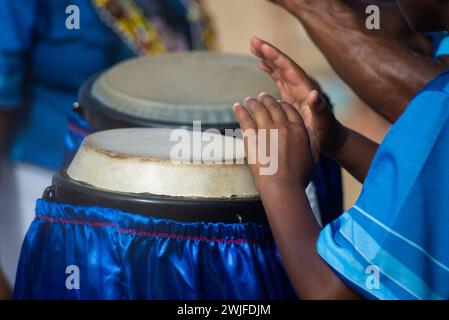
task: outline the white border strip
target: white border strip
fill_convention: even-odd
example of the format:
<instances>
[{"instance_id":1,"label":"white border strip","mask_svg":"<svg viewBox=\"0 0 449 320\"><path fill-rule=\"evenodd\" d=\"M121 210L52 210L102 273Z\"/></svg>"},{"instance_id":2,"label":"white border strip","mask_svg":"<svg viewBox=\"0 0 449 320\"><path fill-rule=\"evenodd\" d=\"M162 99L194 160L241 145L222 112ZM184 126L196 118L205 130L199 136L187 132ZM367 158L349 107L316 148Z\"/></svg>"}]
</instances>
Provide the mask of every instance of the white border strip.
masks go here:
<instances>
[{"instance_id":1,"label":"white border strip","mask_svg":"<svg viewBox=\"0 0 449 320\"><path fill-rule=\"evenodd\" d=\"M421 252L425 255L433 262L437 265L444 269L445 271L449 272L449 267L444 264L435 258L425 250L421 247L410 240L401 235L385 225L373 217L365 211L359 207L355 205L352 207L369 219L384 229L391 234L402 240L408 244Z\"/></svg>"}]
</instances>

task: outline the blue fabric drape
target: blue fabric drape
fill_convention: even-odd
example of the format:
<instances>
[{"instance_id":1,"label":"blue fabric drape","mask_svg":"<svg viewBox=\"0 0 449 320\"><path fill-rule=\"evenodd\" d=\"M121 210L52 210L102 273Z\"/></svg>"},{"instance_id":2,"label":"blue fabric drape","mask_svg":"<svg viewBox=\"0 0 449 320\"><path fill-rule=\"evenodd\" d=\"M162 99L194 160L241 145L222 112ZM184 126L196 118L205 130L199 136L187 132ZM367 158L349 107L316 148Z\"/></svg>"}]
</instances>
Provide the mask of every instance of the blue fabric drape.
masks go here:
<instances>
[{"instance_id":1,"label":"blue fabric drape","mask_svg":"<svg viewBox=\"0 0 449 320\"><path fill-rule=\"evenodd\" d=\"M139 215L99 207L79 207L38 200L36 210L36 216L26 236L21 253L14 295L16 299L292 299L296 297L280 262L274 242L267 226L252 224L192 223L182 223L166 220L158 220ZM75 266L79 271L79 289L67 286L66 281L70 281L70 266Z\"/></svg>"},{"instance_id":2,"label":"blue fabric drape","mask_svg":"<svg viewBox=\"0 0 449 320\"><path fill-rule=\"evenodd\" d=\"M77 112L72 110L68 114L68 122L67 129L65 134L64 143L64 156L63 167L68 167L82 143L85 137L90 134L94 132L94 131L88 122L81 116Z\"/></svg>"}]
</instances>

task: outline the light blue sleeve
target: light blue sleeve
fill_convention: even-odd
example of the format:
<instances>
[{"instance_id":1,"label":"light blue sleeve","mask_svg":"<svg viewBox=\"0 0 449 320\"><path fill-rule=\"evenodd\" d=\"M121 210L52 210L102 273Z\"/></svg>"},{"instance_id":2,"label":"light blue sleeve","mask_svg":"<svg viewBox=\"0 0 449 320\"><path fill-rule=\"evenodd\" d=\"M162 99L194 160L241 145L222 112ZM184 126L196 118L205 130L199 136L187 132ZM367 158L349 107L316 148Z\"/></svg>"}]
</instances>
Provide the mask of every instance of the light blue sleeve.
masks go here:
<instances>
[{"instance_id":1,"label":"light blue sleeve","mask_svg":"<svg viewBox=\"0 0 449 320\"><path fill-rule=\"evenodd\" d=\"M361 193L355 205L336 220L325 227L321 233L317 246L318 253L347 285L364 297L389 300L394 299L449 299L449 252L446 247L449 237L449 168L447 164L449 160L449 73L446 72L415 97L402 115L389 132L380 146L372 163Z\"/></svg>"},{"instance_id":2,"label":"light blue sleeve","mask_svg":"<svg viewBox=\"0 0 449 320\"><path fill-rule=\"evenodd\" d=\"M34 36L37 8L39 4L40 0L1 0L0 3L0 96L0 111L18 108L22 101L25 72L25 64L27 52L32 49L32 43Z\"/></svg>"},{"instance_id":3,"label":"light blue sleeve","mask_svg":"<svg viewBox=\"0 0 449 320\"><path fill-rule=\"evenodd\" d=\"M438 58L439 58L443 56L449 56L449 36L447 33L446 36L443 38L441 40L437 49L436 48L435 57Z\"/></svg>"}]
</instances>

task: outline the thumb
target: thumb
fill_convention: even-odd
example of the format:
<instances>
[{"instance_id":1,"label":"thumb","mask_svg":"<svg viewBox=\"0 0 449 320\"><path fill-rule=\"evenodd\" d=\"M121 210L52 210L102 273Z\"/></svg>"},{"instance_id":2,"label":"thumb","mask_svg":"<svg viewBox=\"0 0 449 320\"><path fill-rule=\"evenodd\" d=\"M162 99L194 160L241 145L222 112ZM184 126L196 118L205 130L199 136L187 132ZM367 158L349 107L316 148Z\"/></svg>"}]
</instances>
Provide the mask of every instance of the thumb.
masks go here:
<instances>
[{"instance_id":1,"label":"thumb","mask_svg":"<svg viewBox=\"0 0 449 320\"><path fill-rule=\"evenodd\" d=\"M312 90L309 94L306 100L306 105L308 105L313 115L317 115L323 111L325 107L325 101L321 95L317 90Z\"/></svg>"}]
</instances>

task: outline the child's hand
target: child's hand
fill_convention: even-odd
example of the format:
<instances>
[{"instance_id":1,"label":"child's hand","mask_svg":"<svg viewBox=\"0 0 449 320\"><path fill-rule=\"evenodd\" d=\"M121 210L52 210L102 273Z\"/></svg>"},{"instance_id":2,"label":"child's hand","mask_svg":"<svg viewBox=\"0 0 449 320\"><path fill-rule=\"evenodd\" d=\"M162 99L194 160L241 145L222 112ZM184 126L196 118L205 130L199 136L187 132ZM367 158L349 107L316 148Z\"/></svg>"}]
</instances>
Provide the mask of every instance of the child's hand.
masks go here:
<instances>
[{"instance_id":1,"label":"child's hand","mask_svg":"<svg viewBox=\"0 0 449 320\"><path fill-rule=\"evenodd\" d=\"M312 143L316 139L321 152L331 155L339 150L346 138L346 130L335 118L322 94L318 84L307 75L304 70L286 55L272 45L258 38L251 39L251 52L261 59L259 66L262 70L268 73L276 83L281 95L282 99L295 107L300 113L309 132Z\"/></svg>"},{"instance_id":2,"label":"child's hand","mask_svg":"<svg viewBox=\"0 0 449 320\"><path fill-rule=\"evenodd\" d=\"M269 154L270 161L277 161L276 171L271 175L263 175L261 169L267 165L261 163L259 156L252 163L248 157L250 167L258 189L274 186L290 187L307 186L309 182L318 157L317 147L312 148L308 133L303 120L297 109L287 103L277 101L267 93L262 93L257 99L249 98L244 101L244 106L238 103L234 104L234 111L244 134L247 157L251 153L259 155L259 149L263 150L264 154ZM245 134L252 130L256 133L258 139L250 140ZM277 143L277 154L270 154L273 149L272 143ZM278 136L273 142L270 137L276 131ZM265 139L260 140L260 134L266 134Z\"/></svg>"},{"instance_id":3,"label":"child's hand","mask_svg":"<svg viewBox=\"0 0 449 320\"><path fill-rule=\"evenodd\" d=\"M251 44L250 49L254 55L261 59L259 66L262 70L269 74L275 82L281 94L282 100L296 107L299 107L313 89L320 91L320 89L316 82L311 79L300 66L299 66L285 54L269 43L258 38L255 37L251 39Z\"/></svg>"}]
</instances>

